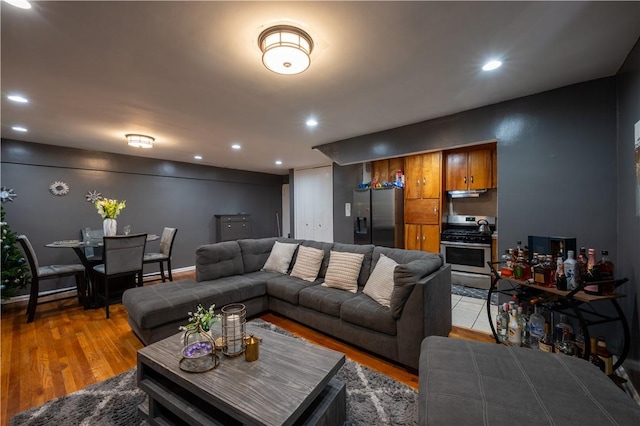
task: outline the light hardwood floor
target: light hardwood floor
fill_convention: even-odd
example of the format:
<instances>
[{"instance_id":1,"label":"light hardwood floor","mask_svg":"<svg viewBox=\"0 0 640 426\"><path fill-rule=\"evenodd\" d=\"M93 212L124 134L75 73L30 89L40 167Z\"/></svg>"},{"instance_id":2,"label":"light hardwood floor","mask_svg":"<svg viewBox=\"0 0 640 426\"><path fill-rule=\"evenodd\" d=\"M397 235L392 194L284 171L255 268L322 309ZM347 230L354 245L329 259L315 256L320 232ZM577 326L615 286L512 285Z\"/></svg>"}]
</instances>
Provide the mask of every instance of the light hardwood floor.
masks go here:
<instances>
[{"instance_id":1,"label":"light hardwood floor","mask_svg":"<svg viewBox=\"0 0 640 426\"><path fill-rule=\"evenodd\" d=\"M0 424L7 425L10 418L19 412L101 381L135 367L137 350L143 347L128 325L126 310L122 304L112 305L110 309L111 318L106 320L104 309L85 310L78 306L77 299L73 298L38 306L35 321L26 325L25 307L12 307L3 309L1 320ZM347 357L417 389L418 377L399 366L310 329L276 314L268 313L260 317L314 343L345 353ZM491 342L491 338L485 334L454 327L450 337ZM174 279L193 278L193 273L174 274Z\"/></svg>"}]
</instances>

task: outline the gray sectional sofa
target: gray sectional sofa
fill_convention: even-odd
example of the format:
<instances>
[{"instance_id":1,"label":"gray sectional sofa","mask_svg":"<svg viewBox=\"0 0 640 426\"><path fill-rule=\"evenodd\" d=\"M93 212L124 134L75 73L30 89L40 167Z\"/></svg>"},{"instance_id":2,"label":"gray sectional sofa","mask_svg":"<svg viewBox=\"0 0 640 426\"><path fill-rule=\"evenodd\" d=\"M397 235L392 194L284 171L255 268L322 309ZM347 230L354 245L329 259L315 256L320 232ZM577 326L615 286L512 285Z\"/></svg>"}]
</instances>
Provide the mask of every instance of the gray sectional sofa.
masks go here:
<instances>
[{"instance_id":1,"label":"gray sectional sofa","mask_svg":"<svg viewBox=\"0 0 640 426\"><path fill-rule=\"evenodd\" d=\"M196 280L177 281L130 289L123 294L123 302L128 312L128 321L133 330L145 345L177 333L180 325L186 324L189 312L201 304L206 307L215 304L218 309L229 303L243 303L247 309L247 316L255 316L268 311L275 312L327 334L401 364L413 370L418 370L420 345L424 337L434 335L447 336L451 329L451 277L449 265L444 264L439 254L381 247L276 238L231 241L201 246L196 251ZM293 256L287 273L264 271L264 266L276 241L283 243L294 243L322 250L324 254L317 279L312 283L289 275L296 260L298 250ZM357 281L358 289L357 293L322 286L329 264L331 251L364 254ZM383 306L361 291L382 254L398 263L393 272L393 290L390 307Z\"/></svg>"}]
</instances>

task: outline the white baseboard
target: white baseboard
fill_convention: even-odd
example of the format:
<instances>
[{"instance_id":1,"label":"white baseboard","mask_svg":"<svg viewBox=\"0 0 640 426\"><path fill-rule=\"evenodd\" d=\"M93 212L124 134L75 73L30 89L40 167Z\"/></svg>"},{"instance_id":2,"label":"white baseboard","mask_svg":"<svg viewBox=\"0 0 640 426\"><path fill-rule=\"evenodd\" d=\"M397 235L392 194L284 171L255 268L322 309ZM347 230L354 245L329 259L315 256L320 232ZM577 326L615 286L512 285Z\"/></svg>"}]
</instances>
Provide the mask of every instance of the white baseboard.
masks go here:
<instances>
[{"instance_id":1,"label":"white baseboard","mask_svg":"<svg viewBox=\"0 0 640 426\"><path fill-rule=\"evenodd\" d=\"M77 295L76 287L67 287L69 288L57 289L49 291L42 291L39 298L47 297L49 294L56 293L46 300L51 301L68 298ZM28 302L30 295L28 294L15 296L7 300L2 300L1 303L4 306L11 306L15 304L26 305ZM195 265L174 269L172 269L172 273L176 273L187 272L195 270ZM144 277L160 276L160 272L154 272L152 273L144 274Z\"/></svg>"}]
</instances>

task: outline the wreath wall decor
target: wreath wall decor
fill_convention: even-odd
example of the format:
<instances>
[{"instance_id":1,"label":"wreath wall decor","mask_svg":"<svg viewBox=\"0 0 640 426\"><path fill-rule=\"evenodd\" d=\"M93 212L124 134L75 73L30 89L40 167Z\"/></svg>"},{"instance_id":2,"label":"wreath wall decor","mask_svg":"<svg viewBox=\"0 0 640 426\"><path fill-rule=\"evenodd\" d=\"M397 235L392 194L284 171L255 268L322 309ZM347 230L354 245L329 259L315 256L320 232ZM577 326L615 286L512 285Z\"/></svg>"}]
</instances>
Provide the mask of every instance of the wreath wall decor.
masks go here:
<instances>
[{"instance_id":1,"label":"wreath wall decor","mask_svg":"<svg viewBox=\"0 0 640 426\"><path fill-rule=\"evenodd\" d=\"M102 199L103 198L101 194L101 193L96 190L92 190L94 191L88 191L86 195L86 201L89 202L94 203L97 201Z\"/></svg>"},{"instance_id":2,"label":"wreath wall decor","mask_svg":"<svg viewBox=\"0 0 640 426\"><path fill-rule=\"evenodd\" d=\"M67 195L70 191L69 185L67 183L59 181L55 181L49 185L49 189L52 194L56 196L63 196Z\"/></svg>"}]
</instances>

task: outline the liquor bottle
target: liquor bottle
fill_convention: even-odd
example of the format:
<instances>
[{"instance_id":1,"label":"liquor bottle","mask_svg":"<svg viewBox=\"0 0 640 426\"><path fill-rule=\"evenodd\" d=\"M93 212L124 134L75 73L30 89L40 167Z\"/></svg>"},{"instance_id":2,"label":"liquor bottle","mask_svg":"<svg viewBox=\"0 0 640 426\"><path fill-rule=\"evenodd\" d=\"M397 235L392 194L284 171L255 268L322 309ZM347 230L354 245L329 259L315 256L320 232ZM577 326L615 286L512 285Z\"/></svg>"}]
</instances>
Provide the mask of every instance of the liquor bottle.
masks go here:
<instances>
[{"instance_id":1,"label":"liquor bottle","mask_svg":"<svg viewBox=\"0 0 640 426\"><path fill-rule=\"evenodd\" d=\"M569 331L567 328L564 328L562 338L559 342L556 343L554 353L561 353L572 356L574 352Z\"/></svg>"},{"instance_id":2,"label":"liquor bottle","mask_svg":"<svg viewBox=\"0 0 640 426\"><path fill-rule=\"evenodd\" d=\"M601 288L599 284L588 284L590 283L597 282L601 281L600 271L597 267L595 259L595 249L591 248L588 251L588 256L587 271L585 277L585 285L584 289L585 293L593 295L601 295Z\"/></svg>"},{"instance_id":3,"label":"liquor bottle","mask_svg":"<svg viewBox=\"0 0 640 426\"><path fill-rule=\"evenodd\" d=\"M557 257L556 281L556 289L566 291L568 288L567 279L564 270L564 263L561 256Z\"/></svg>"},{"instance_id":4,"label":"liquor bottle","mask_svg":"<svg viewBox=\"0 0 640 426\"><path fill-rule=\"evenodd\" d=\"M517 319L519 323L519 326L521 330L521 346L530 346L530 329L526 313L525 314L523 303L517 308L518 315Z\"/></svg>"},{"instance_id":5,"label":"liquor bottle","mask_svg":"<svg viewBox=\"0 0 640 426\"><path fill-rule=\"evenodd\" d=\"M510 345L515 346L522 346L522 330L518 320L517 311L518 310L514 309L511 311L511 315L509 319L509 335L508 340Z\"/></svg>"},{"instance_id":6,"label":"liquor bottle","mask_svg":"<svg viewBox=\"0 0 640 426\"><path fill-rule=\"evenodd\" d=\"M583 358L584 356L585 350L585 346L584 335L580 332L579 332L575 334L572 344L573 343L574 356L578 357L579 358Z\"/></svg>"},{"instance_id":7,"label":"liquor bottle","mask_svg":"<svg viewBox=\"0 0 640 426\"><path fill-rule=\"evenodd\" d=\"M602 284L602 293L606 295L610 295L615 294L615 285L613 282L615 278L615 268L613 263L609 260L608 255L608 251L603 250L601 260L597 262L596 267L600 273L600 277L602 281L609 281Z\"/></svg>"},{"instance_id":8,"label":"liquor bottle","mask_svg":"<svg viewBox=\"0 0 640 426\"><path fill-rule=\"evenodd\" d=\"M543 336L539 341L538 347L541 351L546 352L553 352L554 346L553 338L550 331L551 329L549 323L545 322L544 328L545 332Z\"/></svg>"},{"instance_id":9,"label":"liquor bottle","mask_svg":"<svg viewBox=\"0 0 640 426\"><path fill-rule=\"evenodd\" d=\"M521 241L517 241L516 248L514 254L516 257L517 259L517 257L522 255L522 250Z\"/></svg>"},{"instance_id":10,"label":"liquor bottle","mask_svg":"<svg viewBox=\"0 0 640 426\"><path fill-rule=\"evenodd\" d=\"M579 253L577 260L578 270L579 271L578 276L578 280L580 284L584 282L586 274L587 268L588 259L586 249L585 247L581 247Z\"/></svg>"},{"instance_id":11,"label":"liquor bottle","mask_svg":"<svg viewBox=\"0 0 640 426\"><path fill-rule=\"evenodd\" d=\"M505 313L503 306L499 304L498 309L498 313L496 317L496 331L499 341L504 342L507 338L508 321L508 317L504 315ZM507 320L506 322L503 320Z\"/></svg>"},{"instance_id":12,"label":"liquor bottle","mask_svg":"<svg viewBox=\"0 0 640 426\"><path fill-rule=\"evenodd\" d=\"M529 322L530 344L531 348L538 348L538 342L544 337L545 331L545 320L543 315L539 311L539 306L537 303L534 307L534 313L530 317Z\"/></svg>"},{"instance_id":13,"label":"liquor bottle","mask_svg":"<svg viewBox=\"0 0 640 426\"><path fill-rule=\"evenodd\" d=\"M567 253L567 258L564 262L564 270L567 280L567 286L568 290L573 290L579 287L579 283L577 278L576 280L577 267L577 263L574 257L574 251L570 249Z\"/></svg>"},{"instance_id":14,"label":"liquor bottle","mask_svg":"<svg viewBox=\"0 0 640 426\"><path fill-rule=\"evenodd\" d=\"M560 314L560 321L555 325L554 330L554 337L556 342L562 341L565 330L569 332L569 338L573 337L573 328L567 319L567 316L563 314Z\"/></svg>"},{"instance_id":15,"label":"liquor bottle","mask_svg":"<svg viewBox=\"0 0 640 426\"><path fill-rule=\"evenodd\" d=\"M593 364L597 366L600 370L604 372L605 370L605 364L603 360L598 356L597 351L596 337L591 337L590 340L590 350L589 361Z\"/></svg>"},{"instance_id":16,"label":"liquor bottle","mask_svg":"<svg viewBox=\"0 0 640 426\"><path fill-rule=\"evenodd\" d=\"M502 264L500 273L501 277L505 277L507 278L512 277L514 272L513 269L513 249L507 249L502 257Z\"/></svg>"},{"instance_id":17,"label":"liquor bottle","mask_svg":"<svg viewBox=\"0 0 640 426\"><path fill-rule=\"evenodd\" d=\"M611 353L607 350L606 346L606 342L604 337L600 336L597 342L597 354L603 361L605 366L604 370L605 374L609 375L613 374L613 359Z\"/></svg>"},{"instance_id":18,"label":"liquor bottle","mask_svg":"<svg viewBox=\"0 0 640 426\"><path fill-rule=\"evenodd\" d=\"M525 260L523 256L518 256L516 262L514 266L514 278L520 280L525 281L530 278L530 267Z\"/></svg>"},{"instance_id":19,"label":"liquor bottle","mask_svg":"<svg viewBox=\"0 0 640 426\"><path fill-rule=\"evenodd\" d=\"M544 264L545 284L546 287L551 287L555 286L556 282L556 266L552 255L546 255Z\"/></svg>"}]
</instances>

